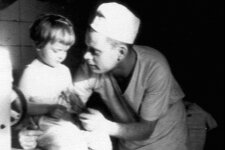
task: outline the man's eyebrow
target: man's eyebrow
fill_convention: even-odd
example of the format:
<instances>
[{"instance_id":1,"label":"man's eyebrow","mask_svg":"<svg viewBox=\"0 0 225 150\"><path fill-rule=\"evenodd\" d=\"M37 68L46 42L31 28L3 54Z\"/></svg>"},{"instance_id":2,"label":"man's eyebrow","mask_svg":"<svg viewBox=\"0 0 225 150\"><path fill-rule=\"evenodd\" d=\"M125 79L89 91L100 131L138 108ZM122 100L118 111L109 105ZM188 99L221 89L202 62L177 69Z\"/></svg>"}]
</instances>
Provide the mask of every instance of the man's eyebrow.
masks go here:
<instances>
[{"instance_id":1,"label":"man's eyebrow","mask_svg":"<svg viewBox=\"0 0 225 150\"><path fill-rule=\"evenodd\" d=\"M87 50L89 50L91 52L96 52L101 53L102 51L98 49L94 48L90 46L88 46Z\"/></svg>"},{"instance_id":2,"label":"man's eyebrow","mask_svg":"<svg viewBox=\"0 0 225 150\"><path fill-rule=\"evenodd\" d=\"M96 16L105 18L105 16L99 11L97 11L96 14Z\"/></svg>"}]
</instances>

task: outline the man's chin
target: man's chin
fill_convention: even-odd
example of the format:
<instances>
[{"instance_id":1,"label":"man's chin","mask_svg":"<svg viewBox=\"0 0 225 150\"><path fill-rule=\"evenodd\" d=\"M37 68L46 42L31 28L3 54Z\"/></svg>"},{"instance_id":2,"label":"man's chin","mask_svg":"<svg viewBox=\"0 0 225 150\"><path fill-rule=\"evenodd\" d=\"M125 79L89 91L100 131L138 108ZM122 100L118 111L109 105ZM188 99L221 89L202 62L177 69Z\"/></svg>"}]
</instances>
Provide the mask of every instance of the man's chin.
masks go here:
<instances>
[{"instance_id":1,"label":"man's chin","mask_svg":"<svg viewBox=\"0 0 225 150\"><path fill-rule=\"evenodd\" d=\"M88 65L92 72L96 73L100 71L99 70L96 66L88 64Z\"/></svg>"},{"instance_id":2,"label":"man's chin","mask_svg":"<svg viewBox=\"0 0 225 150\"><path fill-rule=\"evenodd\" d=\"M107 73L103 71L96 68L91 68L92 72L98 74L102 74Z\"/></svg>"},{"instance_id":3,"label":"man's chin","mask_svg":"<svg viewBox=\"0 0 225 150\"><path fill-rule=\"evenodd\" d=\"M99 69L97 66L93 65L89 65L91 64L88 65L92 72L98 74L103 74L107 72L106 70L103 70Z\"/></svg>"},{"instance_id":4,"label":"man's chin","mask_svg":"<svg viewBox=\"0 0 225 150\"><path fill-rule=\"evenodd\" d=\"M99 70L95 69L91 69L93 73L100 74L104 73L103 72Z\"/></svg>"}]
</instances>

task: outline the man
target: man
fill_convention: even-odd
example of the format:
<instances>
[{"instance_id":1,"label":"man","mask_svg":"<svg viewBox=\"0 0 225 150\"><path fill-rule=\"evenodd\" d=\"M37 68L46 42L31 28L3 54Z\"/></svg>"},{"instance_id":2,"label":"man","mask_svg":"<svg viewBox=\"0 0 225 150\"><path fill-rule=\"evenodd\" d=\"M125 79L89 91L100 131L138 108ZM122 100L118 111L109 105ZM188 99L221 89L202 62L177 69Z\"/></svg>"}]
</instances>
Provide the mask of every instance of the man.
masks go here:
<instances>
[{"instance_id":1,"label":"man","mask_svg":"<svg viewBox=\"0 0 225 150\"><path fill-rule=\"evenodd\" d=\"M87 32L86 37L86 43L88 48L84 56L86 62L75 75L74 82L75 89L85 104L93 92L99 93L102 99L108 107L111 112L114 119L113 121L106 119L98 110L89 109L89 113L84 113L80 115L84 128L89 131L102 131L107 133L111 136L115 137L119 139L119 145L117 150L186 150L186 143L185 110L182 101L184 94L172 74L167 61L161 53L154 49L149 47L133 45L139 29L140 21L131 11L121 4L115 3L105 3L99 6Z\"/></svg>"},{"instance_id":2,"label":"man","mask_svg":"<svg viewBox=\"0 0 225 150\"><path fill-rule=\"evenodd\" d=\"M94 91L99 93L102 99L108 107L113 117L113 120L108 120L98 111L90 108L88 113L84 113L80 115L81 121L84 128L88 131L97 133L102 132L111 136L119 139L118 147L115 147L115 150L187 150L186 145L186 118L184 106L182 100L184 94L172 74L167 61L161 53L154 49L149 47L133 45L139 29L140 23L140 19L135 16L131 11L121 4L115 3L104 3L99 6L87 32L86 37L86 43L88 48L84 56L85 62L76 73L74 77L74 89L85 104Z\"/></svg>"}]
</instances>

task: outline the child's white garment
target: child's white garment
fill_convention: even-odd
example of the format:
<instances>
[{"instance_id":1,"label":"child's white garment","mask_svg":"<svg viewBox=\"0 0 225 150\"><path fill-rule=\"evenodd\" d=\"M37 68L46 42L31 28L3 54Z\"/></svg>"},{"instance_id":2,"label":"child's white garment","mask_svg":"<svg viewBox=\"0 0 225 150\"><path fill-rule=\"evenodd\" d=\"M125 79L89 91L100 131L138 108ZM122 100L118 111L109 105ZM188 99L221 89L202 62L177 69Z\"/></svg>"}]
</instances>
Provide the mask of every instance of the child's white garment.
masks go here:
<instances>
[{"instance_id":1,"label":"child's white garment","mask_svg":"<svg viewBox=\"0 0 225 150\"><path fill-rule=\"evenodd\" d=\"M62 120L58 121L57 122L48 118L42 117L39 122L39 125L41 129L45 131L43 135L44 136L39 137L38 144L40 147L49 150L112 150L112 143L110 137L106 133L99 131L93 132L83 131L81 130L75 125L69 121Z\"/></svg>"},{"instance_id":2,"label":"child's white garment","mask_svg":"<svg viewBox=\"0 0 225 150\"><path fill-rule=\"evenodd\" d=\"M43 120L43 117L40 121L40 126L41 128L45 128L45 131L43 135L39 137L38 141L38 145L42 148L46 149L47 150L88 150L88 147L85 139L82 132L81 131L77 126L70 122L69 121L61 120L57 122L49 120Z\"/></svg>"},{"instance_id":3,"label":"child's white garment","mask_svg":"<svg viewBox=\"0 0 225 150\"><path fill-rule=\"evenodd\" d=\"M48 104L52 105L57 104L62 105L66 107L68 112L71 112L73 107L81 105L79 101L70 101L68 97L70 91L72 86L72 80L71 75L69 70L66 66L62 64L54 68L42 63L36 58L31 64L26 67L22 76L19 84L19 88L21 89L28 101L28 103L37 104ZM48 150L88 150L87 145L93 150L112 150L112 146L111 141L109 136L103 133L88 133L83 139L83 132L74 124L72 122L63 120L57 121L45 116L41 116L39 122L39 128L45 132L43 136L39 138L39 142L43 147L47 147ZM101 142L98 142L98 139L101 139Z\"/></svg>"},{"instance_id":4,"label":"child's white garment","mask_svg":"<svg viewBox=\"0 0 225 150\"><path fill-rule=\"evenodd\" d=\"M59 101L58 97L59 97L62 92L67 90L68 88L72 86L72 80L71 75L69 70L65 65L61 64L56 67L51 67L45 64L44 64L37 59L35 59L31 64L26 67L21 78L19 85L19 87L22 91L26 97L29 103L40 104L60 104L65 106L69 106L68 105L65 101Z\"/></svg>"}]
</instances>

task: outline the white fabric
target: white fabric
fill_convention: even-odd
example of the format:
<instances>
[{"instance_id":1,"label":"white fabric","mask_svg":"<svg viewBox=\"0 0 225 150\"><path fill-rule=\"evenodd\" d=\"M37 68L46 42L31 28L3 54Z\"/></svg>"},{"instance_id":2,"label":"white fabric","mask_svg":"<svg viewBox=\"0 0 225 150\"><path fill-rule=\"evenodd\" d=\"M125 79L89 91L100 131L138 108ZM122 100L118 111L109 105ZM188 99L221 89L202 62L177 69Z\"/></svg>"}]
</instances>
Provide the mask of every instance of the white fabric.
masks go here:
<instances>
[{"instance_id":1,"label":"white fabric","mask_svg":"<svg viewBox=\"0 0 225 150\"><path fill-rule=\"evenodd\" d=\"M66 103L65 101L59 101L59 97L62 91L65 91L72 87L72 81L70 72L68 68L64 65L59 65L58 67L54 68L48 66L36 59L26 68L21 78L19 86L24 93L26 97L30 103L43 104L58 104L63 105L70 109L70 103ZM39 138L39 142L44 143L45 146L48 147L48 150L88 150L87 145L94 150L112 150L112 144L109 136L102 133L87 133L89 138L84 138L81 130L73 124L67 121L61 120L59 122L47 117L41 116L39 121L39 125L40 129L46 131L43 136ZM96 141L95 138L101 139L101 142Z\"/></svg>"},{"instance_id":2,"label":"white fabric","mask_svg":"<svg viewBox=\"0 0 225 150\"><path fill-rule=\"evenodd\" d=\"M108 74L101 75L92 73L92 75L85 66L80 72L77 73L74 84L78 93L86 103L89 95L94 91L100 93L101 96L110 110L116 121L128 123L133 122L136 116L138 116L145 120L152 121L159 120L152 135L146 141L130 141L120 140L120 150L186 150L186 141L185 110L181 101L184 96L184 94L174 78L171 72L167 62L163 55L151 48L147 47L135 46L134 48L137 55L137 60L132 77L128 86L124 93L118 91L121 91L114 88L113 84L118 84L111 80L113 77ZM121 105L121 100L126 101L127 105ZM130 112L126 112L127 108L131 108Z\"/></svg>"},{"instance_id":3,"label":"white fabric","mask_svg":"<svg viewBox=\"0 0 225 150\"><path fill-rule=\"evenodd\" d=\"M94 150L110 150L114 149L112 147L112 143L109 135L104 132L100 131L97 131L87 132L86 131L82 133L84 134L86 141L89 143L87 143L90 148Z\"/></svg>"},{"instance_id":4,"label":"white fabric","mask_svg":"<svg viewBox=\"0 0 225 150\"><path fill-rule=\"evenodd\" d=\"M101 5L98 7L96 15L92 23L91 22L91 27L98 32L106 36L119 41L130 44L133 44L136 38L139 29L140 23L140 19L135 16L131 11L124 6L114 2L112 3L105 3Z\"/></svg>"},{"instance_id":5,"label":"white fabric","mask_svg":"<svg viewBox=\"0 0 225 150\"><path fill-rule=\"evenodd\" d=\"M38 104L61 104L66 106L69 105L62 101L59 101L58 97L59 97L62 91L66 91L71 85L72 81L70 72L68 68L64 65L58 65L60 66L54 68L46 65L36 59L29 65L28 65L24 71L19 84L19 87L27 98L28 102L30 102Z\"/></svg>"},{"instance_id":6,"label":"white fabric","mask_svg":"<svg viewBox=\"0 0 225 150\"><path fill-rule=\"evenodd\" d=\"M58 121L57 122L48 118L42 117L39 122L39 125L42 130L43 128L45 132L43 136L39 137L39 143L40 145L44 145L43 147L48 149L49 150L90 150L87 148L91 148L91 150L112 150L112 143L109 135L104 132L100 131L96 131L92 132L80 130L79 128L70 122L62 120Z\"/></svg>"},{"instance_id":7,"label":"white fabric","mask_svg":"<svg viewBox=\"0 0 225 150\"><path fill-rule=\"evenodd\" d=\"M43 121L41 125L48 126L48 127L43 135L38 138L39 145L46 149L51 150L88 150L86 140L83 135L80 129L70 122L61 120L62 121L56 122L52 122L49 120L47 121Z\"/></svg>"}]
</instances>

